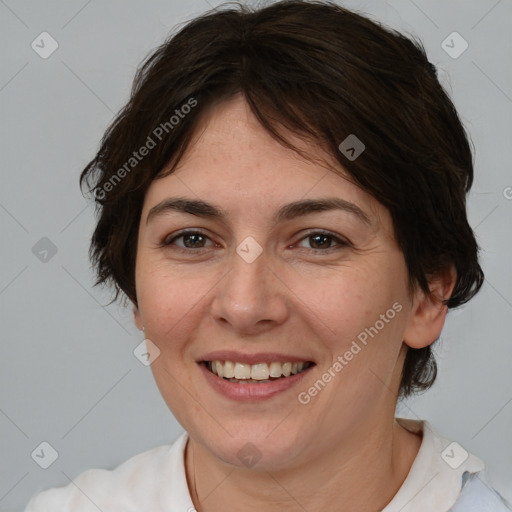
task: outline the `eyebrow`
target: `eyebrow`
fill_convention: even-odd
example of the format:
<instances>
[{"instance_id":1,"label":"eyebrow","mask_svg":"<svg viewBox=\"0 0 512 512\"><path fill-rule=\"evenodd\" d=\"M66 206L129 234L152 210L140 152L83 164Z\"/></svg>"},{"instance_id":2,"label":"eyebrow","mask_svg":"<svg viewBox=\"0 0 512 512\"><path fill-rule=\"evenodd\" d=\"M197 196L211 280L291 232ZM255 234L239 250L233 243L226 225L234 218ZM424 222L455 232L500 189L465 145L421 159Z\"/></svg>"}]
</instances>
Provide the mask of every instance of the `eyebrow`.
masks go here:
<instances>
[{"instance_id":1,"label":"eyebrow","mask_svg":"<svg viewBox=\"0 0 512 512\"><path fill-rule=\"evenodd\" d=\"M314 213L335 210L341 210L351 214L361 221L369 226L372 225L371 219L363 210L353 203L336 197L326 197L328 198L309 199L301 200L287 204L280 208L273 217L273 222L276 224ZM166 199L150 209L147 216L146 225L155 218L173 211L226 222L228 216L224 210L210 203L200 200L177 197Z\"/></svg>"}]
</instances>

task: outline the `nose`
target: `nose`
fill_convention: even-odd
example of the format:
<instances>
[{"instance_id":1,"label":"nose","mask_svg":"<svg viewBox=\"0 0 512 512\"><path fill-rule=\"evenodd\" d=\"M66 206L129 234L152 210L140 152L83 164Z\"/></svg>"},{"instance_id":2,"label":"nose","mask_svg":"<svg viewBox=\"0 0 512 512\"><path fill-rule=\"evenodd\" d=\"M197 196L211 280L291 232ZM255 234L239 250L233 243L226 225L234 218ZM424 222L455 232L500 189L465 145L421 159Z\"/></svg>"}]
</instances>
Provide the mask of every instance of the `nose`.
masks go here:
<instances>
[{"instance_id":1,"label":"nose","mask_svg":"<svg viewBox=\"0 0 512 512\"><path fill-rule=\"evenodd\" d=\"M216 288L216 293L211 304L211 313L215 321L223 324L240 334L256 334L267 331L285 322L289 314L287 295L288 289L278 277L271 267L271 261L264 252L250 263L244 260L238 253L234 253L229 263L230 269L221 280Z\"/></svg>"}]
</instances>

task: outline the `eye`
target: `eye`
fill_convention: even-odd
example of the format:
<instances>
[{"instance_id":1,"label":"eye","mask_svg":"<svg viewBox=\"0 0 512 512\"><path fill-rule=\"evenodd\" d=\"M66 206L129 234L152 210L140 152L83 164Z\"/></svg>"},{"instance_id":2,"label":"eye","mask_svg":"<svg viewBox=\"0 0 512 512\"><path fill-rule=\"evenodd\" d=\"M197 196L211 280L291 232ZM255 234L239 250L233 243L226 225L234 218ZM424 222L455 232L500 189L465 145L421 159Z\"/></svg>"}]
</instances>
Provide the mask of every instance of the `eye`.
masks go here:
<instances>
[{"instance_id":1,"label":"eye","mask_svg":"<svg viewBox=\"0 0 512 512\"><path fill-rule=\"evenodd\" d=\"M336 246L341 247L346 247L350 245L348 242L328 232L320 231L310 233L300 241L299 245L303 242L309 243L310 247L309 248L315 251L324 252L330 249L335 249Z\"/></svg>"},{"instance_id":2,"label":"eye","mask_svg":"<svg viewBox=\"0 0 512 512\"><path fill-rule=\"evenodd\" d=\"M164 239L161 245L164 247L174 246L179 250L189 252L194 249L198 250L207 248L216 245L205 233L197 230L188 230L173 235ZM298 246L306 248L316 252L327 252L332 249L346 247L350 246L350 243L329 232L321 231L316 231L310 233L299 241ZM310 247L305 247L302 243L307 243Z\"/></svg>"},{"instance_id":3,"label":"eye","mask_svg":"<svg viewBox=\"0 0 512 512\"><path fill-rule=\"evenodd\" d=\"M212 245L211 241L208 236L203 233L199 231L184 231L180 233L169 238L165 239L162 245L167 246L176 245L178 248L186 250L187 249L201 249L207 247L206 242L210 240L210 245ZM183 243L175 243L179 240Z\"/></svg>"}]
</instances>

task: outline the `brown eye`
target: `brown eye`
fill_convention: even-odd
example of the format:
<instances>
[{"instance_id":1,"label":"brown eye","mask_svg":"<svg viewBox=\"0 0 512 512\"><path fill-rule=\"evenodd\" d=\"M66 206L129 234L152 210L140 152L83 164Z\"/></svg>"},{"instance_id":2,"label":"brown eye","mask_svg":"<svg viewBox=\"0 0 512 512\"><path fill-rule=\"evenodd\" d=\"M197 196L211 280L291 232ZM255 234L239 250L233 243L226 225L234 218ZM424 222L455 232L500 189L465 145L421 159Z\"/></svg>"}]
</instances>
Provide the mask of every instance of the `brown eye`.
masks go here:
<instances>
[{"instance_id":1,"label":"brown eye","mask_svg":"<svg viewBox=\"0 0 512 512\"><path fill-rule=\"evenodd\" d=\"M330 233L324 232L313 232L308 235L301 240L299 245L306 241L310 249L314 251L319 251L319 252L342 247L345 247L349 245L349 243L334 235ZM301 247L305 247L303 244Z\"/></svg>"},{"instance_id":2,"label":"brown eye","mask_svg":"<svg viewBox=\"0 0 512 512\"><path fill-rule=\"evenodd\" d=\"M186 231L188 232L183 232L169 239L166 239L163 245L166 246L174 245L182 249L199 249L207 247L206 243L210 240L206 235L201 232L191 231ZM182 243L176 243L179 239Z\"/></svg>"},{"instance_id":3,"label":"brown eye","mask_svg":"<svg viewBox=\"0 0 512 512\"><path fill-rule=\"evenodd\" d=\"M192 248L203 247L205 242L205 237L199 234L191 234L187 235L182 235L183 242L184 246L188 248Z\"/></svg>"},{"instance_id":4,"label":"brown eye","mask_svg":"<svg viewBox=\"0 0 512 512\"><path fill-rule=\"evenodd\" d=\"M321 234L308 237L309 238L311 247L315 249L326 249L331 247L332 239L332 237L326 235Z\"/></svg>"}]
</instances>

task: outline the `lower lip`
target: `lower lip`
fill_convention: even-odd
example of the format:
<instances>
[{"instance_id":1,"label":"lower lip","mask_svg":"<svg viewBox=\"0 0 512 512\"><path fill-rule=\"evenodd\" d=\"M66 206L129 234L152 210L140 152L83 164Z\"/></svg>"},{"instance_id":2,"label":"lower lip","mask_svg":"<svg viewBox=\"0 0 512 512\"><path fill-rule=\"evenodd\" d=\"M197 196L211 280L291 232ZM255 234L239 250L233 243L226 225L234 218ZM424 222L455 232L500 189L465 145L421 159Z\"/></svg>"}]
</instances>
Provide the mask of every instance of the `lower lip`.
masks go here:
<instances>
[{"instance_id":1,"label":"lower lip","mask_svg":"<svg viewBox=\"0 0 512 512\"><path fill-rule=\"evenodd\" d=\"M203 363L198 363L207 381L217 392L230 399L240 401L259 401L264 400L285 392L301 381L305 375L313 366L295 375L270 381L265 383L250 383L242 384L231 382L212 373Z\"/></svg>"}]
</instances>

